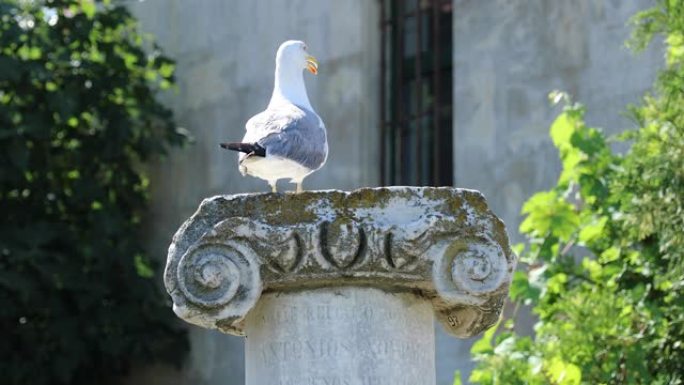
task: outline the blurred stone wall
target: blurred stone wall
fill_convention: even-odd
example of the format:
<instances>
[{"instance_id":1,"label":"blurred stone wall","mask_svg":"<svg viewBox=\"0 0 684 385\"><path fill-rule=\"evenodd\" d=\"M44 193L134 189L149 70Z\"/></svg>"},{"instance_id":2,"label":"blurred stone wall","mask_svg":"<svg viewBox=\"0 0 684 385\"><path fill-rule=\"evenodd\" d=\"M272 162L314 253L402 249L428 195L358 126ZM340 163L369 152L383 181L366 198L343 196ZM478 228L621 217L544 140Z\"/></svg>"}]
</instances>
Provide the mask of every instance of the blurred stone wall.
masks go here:
<instances>
[{"instance_id":1,"label":"blurred stone wall","mask_svg":"<svg viewBox=\"0 0 684 385\"><path fill-rule=\"evenodd\" d=\"M151 168L152 206L147 225L150 250L163 261L172 235L204 197L219 194L267 190L266 182L238 175L235 156L217 148L220 141L241 139L246 120L266 107L272 88L275 49L286 39L304 39L321 64L319 76L305 75L312 105L326 122L331 148L326 168L305 181L305 189L350 188L378 185L378 118L379 34L376 0L300 0L296 1L258 0L148 0L130 4L144 31L154 34L166 53L177 60L178 91L164 97L174 110L178 122L196 137L196 144L173 152L167 159ZM650 86L663 55L657 47L636 57L622 46L630 31L625 23L632 14L651 5L649 0L454 0L454 153L456 186L482 190L494 211L505 220L513 241L521 240L517 233L521 203L534 192L552 186L561 167L548 136L548 128L558 110L548 106L547 93L554 89L566 90L588 106L588 123L615 132L632 125L622 114L627 103L635 103ZM182 370L163 367L141 368L125 382L129 385L146 384L240 385L244 383L243 339L190 327L192 349ZM437 384L450 385L455 369L470 371L469 350L472 340L460 341L447 336L437 327ZM293 189L292 185L281 183L280 189Z\"/></svg>"}]
</instances>

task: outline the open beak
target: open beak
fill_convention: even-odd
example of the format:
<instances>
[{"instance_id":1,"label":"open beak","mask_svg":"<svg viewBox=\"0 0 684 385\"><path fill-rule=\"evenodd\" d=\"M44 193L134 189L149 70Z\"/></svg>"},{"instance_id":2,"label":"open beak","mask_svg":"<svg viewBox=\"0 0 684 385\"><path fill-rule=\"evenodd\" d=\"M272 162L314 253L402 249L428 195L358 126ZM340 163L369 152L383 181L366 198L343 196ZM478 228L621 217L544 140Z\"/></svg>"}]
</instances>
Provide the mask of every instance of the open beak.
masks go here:
<instances>
[{"instance_id":1,"label":"open beak","mask_svg":"<svg viewBox=\"0 0 684 385\"><path fill-rule=\"evenodd\" d=\"M315 57L309 55L306 57L307 69L309 71L315 75L318 73L318 63Z\"/></svg>"}]
</instances>

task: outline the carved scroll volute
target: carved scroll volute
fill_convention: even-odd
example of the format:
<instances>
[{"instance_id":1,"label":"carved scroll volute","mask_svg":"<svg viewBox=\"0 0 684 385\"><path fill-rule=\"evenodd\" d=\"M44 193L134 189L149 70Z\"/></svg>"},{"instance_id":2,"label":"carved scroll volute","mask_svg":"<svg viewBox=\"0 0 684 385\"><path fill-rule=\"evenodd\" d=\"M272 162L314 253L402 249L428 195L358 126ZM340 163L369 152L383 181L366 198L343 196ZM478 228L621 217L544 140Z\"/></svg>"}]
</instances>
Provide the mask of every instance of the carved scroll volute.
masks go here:
<instances>
[{"instance_id":1,"label":"carved scroll volute","mask_svg":"<svg viewBox=\"0 0 684 385\"><path fill-rule=\"evenodd\" d=\"M212 235L223 239L239 239L247 241L258 255L272 271L279 273L294 271L300 264L302 257L302 241L293 229L279 226L271 226L249 218L235 217L220 222L213 228Z\"/></svg>"},{"instance_id":2,"label":"carved scroll volute","mask_svg":"<svg viewBox=\"0 0 684 385\"><path fill-rule=\"evenodd\" d=\"M495 323L503 306L488 306L493 301L499 303L507 292L512 264L508 260L501 246L495 242L485 237L475 237L473 238L452 238L438 243L430 251L433 261L433 281L445 308L440 318L449 332L458 336L468 336L476 334Z\"/></svg>"},{"instance_id":3,"label":"carved scroll volute","mask_svg":"<svg viewBox=\"0 0 684 385\"><path fill-rule=\"evenodd\" d=\"M385 243L385 254L389 265L392 269L401 270L411 270L423 255L434 243L434 234L439 232L438 223L441 216L435 215L421 218L409 224L399 227L395 226L386 234Z\"/></svg>"},{"instance_id":4,"label":"carved scroll volute","mask_svg":"<svg viewBox=\"0 0 684 385\"><path fill-rule=\"evenodd\" d=\"M227 332L238 333L241 328L239 324L256 302L261 294L262 287L257 256L248 244L233 239L220 243L201 241L187 250L178 262L175 273L170 275L177 282L167 283L167 287L177 287L171 293L174 303L174 312L181 318L191 323L208 328L217 328Z\"/></svg>"}]
</instances>

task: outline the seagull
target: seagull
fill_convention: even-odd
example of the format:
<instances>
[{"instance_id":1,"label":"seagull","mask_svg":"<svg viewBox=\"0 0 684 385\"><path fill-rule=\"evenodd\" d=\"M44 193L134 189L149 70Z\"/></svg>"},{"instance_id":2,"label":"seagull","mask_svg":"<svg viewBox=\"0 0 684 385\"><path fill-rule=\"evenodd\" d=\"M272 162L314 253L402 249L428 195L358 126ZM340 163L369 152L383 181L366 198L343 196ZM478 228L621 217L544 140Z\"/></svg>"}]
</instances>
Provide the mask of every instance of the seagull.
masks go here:
<instances>
[{"instance_id":1,"label":"seagull","mask_svg":"<svg viewBox=\"0 0 684 385\"><path fill-rule=\"evenodd\" d=\"M266 109L249 119L246 124L246 133L241 142L221 143L222 148L240 152L238 159L239 170L243 176L250 175L267 181L273 192L277 192L276 184L279 179L287 179L296 184L296 193L303 192L302 185L304 178L325 165L328 153L327 133L324 123L311 106L304 83L303 73L305 69L316 75L318 71L318 61L307 52L307 46L303 41L291 40L281 44L276 53L275 80L272 96Z\"/></svg>"}]
</instances>

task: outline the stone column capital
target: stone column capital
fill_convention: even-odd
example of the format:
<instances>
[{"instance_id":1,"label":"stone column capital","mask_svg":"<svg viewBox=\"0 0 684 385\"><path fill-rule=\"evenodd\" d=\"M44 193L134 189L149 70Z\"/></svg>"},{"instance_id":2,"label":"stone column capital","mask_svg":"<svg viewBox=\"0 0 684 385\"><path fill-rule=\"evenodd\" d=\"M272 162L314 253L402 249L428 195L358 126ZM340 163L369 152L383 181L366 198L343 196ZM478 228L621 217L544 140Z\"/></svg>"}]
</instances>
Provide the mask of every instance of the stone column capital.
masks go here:
<instances>
[{"instance_id":1,"label":"stone column capital","mask_svg":"<svg viewBox=\"0 0 684 385\"><path fill-rule=\"evenodd\" d=\"M176 314L190 323L236 335L244 335L244 319L263 293L341 286L371 287L390 292L410 292L422 297L431 303L437 318L448 332L461 338L477 334L496 322L501 311L517 258L511 250L503 222L490 211L481 193L466 189L418 187L360 188L352 192L331 191L312 191L299 194L251 194L213 197L204 200L197 211L177 232L169 249L165 275L166 288L172 297Z\"/></svg>"}]
</instances>

